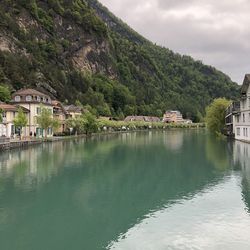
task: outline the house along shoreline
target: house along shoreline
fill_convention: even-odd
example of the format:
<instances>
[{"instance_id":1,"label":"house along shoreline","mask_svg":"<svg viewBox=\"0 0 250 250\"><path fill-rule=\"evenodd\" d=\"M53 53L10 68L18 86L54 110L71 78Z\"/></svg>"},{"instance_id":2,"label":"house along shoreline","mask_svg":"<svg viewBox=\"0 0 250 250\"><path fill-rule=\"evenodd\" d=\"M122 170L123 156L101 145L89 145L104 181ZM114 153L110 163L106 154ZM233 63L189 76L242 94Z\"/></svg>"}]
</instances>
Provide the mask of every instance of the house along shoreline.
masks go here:
<instances>
[{"instance_id":1,"label":"house along shoreline","mask_svg":"<svg viewBox=\"0 0 250 250\"><path fill-rule=\"evenodd\" d=\"M0 141L0 152L15 149L21 148L25 148L45 143L51 143L65 140L69 140L87 138L93 138L98 136L102 136L116 134L127 133L151 131L158 131L182 129L203 129L205 128L204 124L192 124L192 125L181 127L183 126L170 127L164 128L166 129L159 128L145 129L123 130L116 131L112 130L107 131L103 131L89 135L84 134L78 135L65 136L45 138L39 138L37 139L31 138L24 140L11 140L7 138L1 141L1 138Z\"/></svg>"}]
</instances>

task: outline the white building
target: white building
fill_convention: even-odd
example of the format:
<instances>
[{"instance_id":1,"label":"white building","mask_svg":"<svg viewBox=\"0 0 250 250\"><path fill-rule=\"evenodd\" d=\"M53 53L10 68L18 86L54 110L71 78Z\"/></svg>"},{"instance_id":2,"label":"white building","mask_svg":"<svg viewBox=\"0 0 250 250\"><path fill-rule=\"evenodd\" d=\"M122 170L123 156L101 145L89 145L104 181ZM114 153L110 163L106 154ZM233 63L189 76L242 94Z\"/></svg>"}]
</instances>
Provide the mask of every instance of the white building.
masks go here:
<instances>
[{"instance_id":1,"label":"white building","mask_svg":"<svg viewBox=\"0 0 250 250\"><path fill-rule=\"evenodd\" d=\"M240 109L238 113L235 116L234 123L235 121L235 139L243 141L250 142L250 74L246 74L241 90Z\"/></svg>"},{"instance_id":2,"label":"white building","mask_svg":"<svg viewBox=\"0 0 250 250\"><path fill-rule=\"evenodd\" d=\"M226 134L229 136L235 137L235 127L236 121L235 123L236 116L240 111L240 101L234 101L227 107L226 112L225 120L226 126Z\"/></svg>"}]
</instances>

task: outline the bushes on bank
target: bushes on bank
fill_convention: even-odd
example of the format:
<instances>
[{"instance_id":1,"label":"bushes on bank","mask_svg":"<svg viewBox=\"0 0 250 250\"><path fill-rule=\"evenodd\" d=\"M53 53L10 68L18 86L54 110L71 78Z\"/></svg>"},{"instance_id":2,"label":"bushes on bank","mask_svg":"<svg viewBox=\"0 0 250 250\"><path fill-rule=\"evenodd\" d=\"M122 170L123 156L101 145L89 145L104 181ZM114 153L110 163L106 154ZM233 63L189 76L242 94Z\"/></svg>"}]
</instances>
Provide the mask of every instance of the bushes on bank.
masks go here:
<instances>
[{"instance_id":1,"label":"bushes on bank","mask_svg":"<svg viewBox=\"0 0 250 250\"><path fill-rule=\"evenodd\" d=\"M219 99L215 99L206 109L206 116L205 120L209 130L214 133L217 134L221 134L223 129L225 126L225 116L226 108L229 106L230 102L230 101L224 98L217 98Z\"/></svg>"},{"instance_id":2,"label":"bushes on bank","mask_svg":"<svg viewBox=\"0 0 250 250\"><path fill-rule=\"evenodd\" d=\"M103 119L99 119L98 122L100 130L122 131L123 130L135 130L154 129L161 129L180 128L200 128L205 127L205 124L201 123L193 124L185 124L169 123L169 124L161 122L155 122L151 123L147 122L134 122L116 121L112 121Z\"/></svg>"}]
</instances>

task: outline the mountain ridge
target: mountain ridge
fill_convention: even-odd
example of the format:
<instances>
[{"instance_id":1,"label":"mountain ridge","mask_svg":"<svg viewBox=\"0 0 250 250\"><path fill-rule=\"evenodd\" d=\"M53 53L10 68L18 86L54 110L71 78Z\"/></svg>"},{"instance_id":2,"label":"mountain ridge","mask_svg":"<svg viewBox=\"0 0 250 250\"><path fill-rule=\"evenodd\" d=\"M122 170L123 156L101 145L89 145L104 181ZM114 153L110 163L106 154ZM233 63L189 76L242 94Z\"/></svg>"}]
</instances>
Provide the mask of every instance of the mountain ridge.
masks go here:
<instances>
[{"instance_id":1,"label":"mountain ridge","mask_svg":"<svg viewBox=\"0 0 250 250\"><path fill-rule=\"evenodd\" d=\"M183 56L163 47L155 45L143 37L115 16L96 0L75 0L71 1L61 0L50 0L46 1L32 0L11 1L3 0L0 4L0 83L10 86L13 91L23 87L34 87L44 91L64 102L73 102L77 100L84 105L89 105L95 108L100 115L117 116L121 118L125 115L139 114L144 115L161 115L167 109L180 109L186 117L198 120L204 115L205 108L214 98L221 97L232 99L237 98L239 86L231 81L229 77L212 67L195 60L188 56Z\"/></svg>"}]
</instances>

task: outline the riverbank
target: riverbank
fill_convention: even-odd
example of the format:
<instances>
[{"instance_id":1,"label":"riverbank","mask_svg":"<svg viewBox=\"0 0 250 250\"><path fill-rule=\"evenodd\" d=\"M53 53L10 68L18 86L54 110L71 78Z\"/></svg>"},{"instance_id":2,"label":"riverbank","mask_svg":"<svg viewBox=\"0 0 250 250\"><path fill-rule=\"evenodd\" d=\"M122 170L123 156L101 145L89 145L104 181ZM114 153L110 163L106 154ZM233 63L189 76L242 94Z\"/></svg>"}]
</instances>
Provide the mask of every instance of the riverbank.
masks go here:
<instances>
[{"instance_id":1,"label":"riverbank","mask_svg":"<svg viewBox=\"0 0 250 250\"><path fill-rule=\"evenodd\" d=\"M34 145L41 144L45 141L41 139L33 139L31 140L25 140L13 141L9 141L2 143L0 143L0 151L8 150L17 148L21 148Z\"/></svg>"},{"instance_id":2,"label":"riverbank","mask_svg":"<svg viewBox=\"0 0 250 250\"><path fill-rule=\"evenodd\" d=\"M205 124L161 124L157 123L155 124L145 125L145 123L130 123L129 126L124 126L129 124L128 123L120 122L112 122L114 121L107 122L106 120L105 124L106 126L101 126L98 133L93 133L90 135L83 134L66 136L57 136L45 139L37 139L31 138L24 140L13 140L15 141L7 140L4 142L0 143L0 151L8 150L27 147L44 143L51 143L64 140L80 139L83 138L101 136L115 134L132 132L147 131L158 130L181 129L196 129L205 128ZM109 124L114 126L107 126Z\"/></svg>"}]
</instances>

